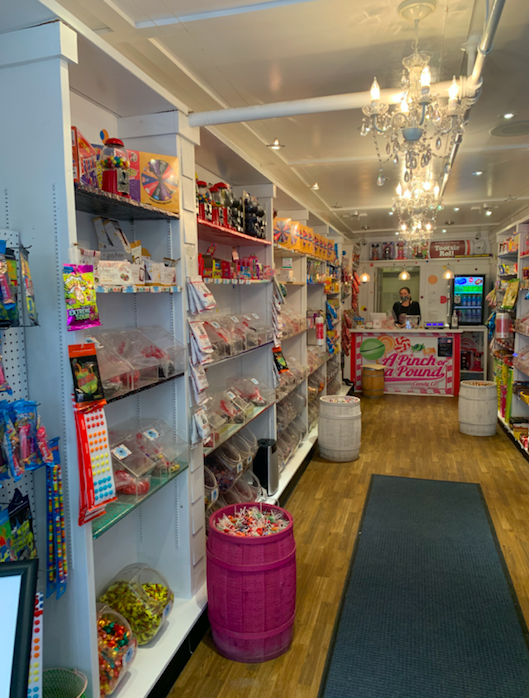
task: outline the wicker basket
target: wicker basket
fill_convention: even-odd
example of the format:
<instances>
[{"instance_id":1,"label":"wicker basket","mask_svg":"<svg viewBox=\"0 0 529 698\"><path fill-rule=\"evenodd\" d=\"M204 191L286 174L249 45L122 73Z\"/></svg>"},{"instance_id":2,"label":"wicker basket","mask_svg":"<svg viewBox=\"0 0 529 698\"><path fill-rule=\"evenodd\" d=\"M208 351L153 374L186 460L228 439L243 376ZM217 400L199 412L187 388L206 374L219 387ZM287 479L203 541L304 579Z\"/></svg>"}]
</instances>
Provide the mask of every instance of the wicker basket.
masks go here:
<instances>
[{"instance_id":1,"label":"wicker basket","mask_svg":"<svg viewBox=\"0 0 529 698\"><path fill-rule=\"evenodd\" d=\"M61 668L52 668L47 670L43 671L43 698L84 698L87 685L87 679L85 675L79 671Z\"/></svg>"}]
</instances>

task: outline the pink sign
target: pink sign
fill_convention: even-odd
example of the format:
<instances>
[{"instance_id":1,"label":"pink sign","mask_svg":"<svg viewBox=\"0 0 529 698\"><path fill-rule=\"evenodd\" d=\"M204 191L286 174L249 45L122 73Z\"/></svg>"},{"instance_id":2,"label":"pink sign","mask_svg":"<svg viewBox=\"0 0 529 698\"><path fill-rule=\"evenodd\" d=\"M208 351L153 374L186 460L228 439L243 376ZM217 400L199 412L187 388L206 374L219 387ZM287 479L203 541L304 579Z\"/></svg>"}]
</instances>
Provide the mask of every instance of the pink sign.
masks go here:
<instances>
[{"instance_id":1,"label":"pink sign","mask_svg":"<svg viewBox=\"0 0 529 698\"><path fill-rule=\"evenodd\" d=\"M460 354L460 334L456 333L419 332L406 333L362 332L353 334L354 348L352 355L352 372L356 389L361 389L362 377L362 369L364 365L380 365L385 367L385 393L418 394L457 395L459 390Z\"/></svg>"}]
</instances>

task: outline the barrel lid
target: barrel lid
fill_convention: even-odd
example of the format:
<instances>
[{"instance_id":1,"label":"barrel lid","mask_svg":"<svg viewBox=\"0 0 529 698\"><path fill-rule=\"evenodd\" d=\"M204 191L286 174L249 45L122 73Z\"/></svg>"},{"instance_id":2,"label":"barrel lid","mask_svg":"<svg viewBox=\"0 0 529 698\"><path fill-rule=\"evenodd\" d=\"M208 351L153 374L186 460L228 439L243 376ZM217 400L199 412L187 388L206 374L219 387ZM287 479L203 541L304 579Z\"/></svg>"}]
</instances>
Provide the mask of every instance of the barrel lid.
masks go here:
<instances>
[{"instance_id":1,"label":"barrel lid","mask_svg":"<svg viewBox=\"0 0 529 698\"><path fill-rule=\"evenodd\" d=\"M384 365L374 364L364 364L362 368L364 368L384 371L385 367Z\"/></svg>"},{"instance_id":2,"label":"barrel lid","mask_svg":"<svg viewBox=\"0 0 529 698\"><path fill-rule=\"evenodd\" d=\"M360 398L352 396L324 396L319 399L323 402L330 403L339 403L343 404L350 403L360 403Z\"/></svg>"},{"instance_id":3,"label":"barrel lid","mask_svg":"<svg viewBox=\"0 0 529 698\"><path fill-rule=\"evenodd\" d=\"M461 385L465 386L480 387L489 387L493 386L496 387L496 383L492 381L491 381L466 380L468 381L463 381L462 380Z\"/></svg>"}]
</instances>

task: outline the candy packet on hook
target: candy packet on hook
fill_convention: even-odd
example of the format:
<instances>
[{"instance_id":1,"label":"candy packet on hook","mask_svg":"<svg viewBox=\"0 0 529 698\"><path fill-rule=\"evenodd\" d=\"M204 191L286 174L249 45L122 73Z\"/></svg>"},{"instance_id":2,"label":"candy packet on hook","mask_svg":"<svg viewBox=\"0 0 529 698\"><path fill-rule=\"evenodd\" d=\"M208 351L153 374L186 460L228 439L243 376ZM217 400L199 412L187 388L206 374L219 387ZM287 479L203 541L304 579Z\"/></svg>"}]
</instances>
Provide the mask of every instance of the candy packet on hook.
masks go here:
<instances>
[{"instance_id":1,"label":"candy packet on hook","mask_svg":"<svg viewBox=\"0 0 529 698\"><path fill-rule=\"evenodd\" d=\"M102 404L106 404L104 398L104 394L97 357L97 352L95 344L91 343L86 344L72 345L68 347L72 373L74 382L74 399L78 408L81 403L83 408L88 405L92 406L95 401L103 401Z\"/></svg>"},{"instance_id":2,"label":"candy packet on hook","mask_svg":"<svg viewBox=\"0 0 529 698\"><path fill-rule=\"evenodd\" d=\"M10 406L5 400L0 403L0 420L2 424L3 435L2 442L3 451L8 463L11 476L15 481L19 480L25 471L25 467L19 456L19 436L13 424Z\"/></svg>"},{"instance_id":3,"label":"candy packet on hook","mask_svg":"<svg viewBox=\"0 0 529 698\"><path fill-rule=\"evenodd\" d=\"M94 280L93 265L83 265L65 264L63 270L64 290L67 309L67 331L73 331L90 328L101 325L98 312Z\"/></svg>"},{"instance_id":4,"label":"candy packet on hook","mask_svg":"<svg viewBox=\"0 0 529 698\"><path fill-rule=\"evenodd\" d=\"M39 468L42 464L39 455L37 440L37 407L34 401L21 400L16 402L13 407L15 422L15 427L18 433L19 445L19 454L21 463L24 467L24 469L30 471Z\"/></svg>"},{"instance_id":5,"label":"candy packet on hook","mask_svg":"<svg viewBox=\"0 0 529 698\"><path fill-rule=\"evenodd\" d=\"M0 353L0 392L6 392L10 395L12 395L12 390L7 380L4 369L3 364L3 359Z\"/></svg>"},{"instance_id":6,"label":"candy packet on hook","mask_svg":"<svg viewBox=\"0 0 529 698\"><path fill-rule=\"evenodd\" d=\"M29 250L21 246L20 251L21 268L25 301L30 326L34 326L38 325L38 316L36 307L34 290L31 273L29 265Z\"/></svg>"},{"instance_id":7,"label":"candy packet on hook","mask_svg":"<svg viewBox=\"0 0 529 698\"><path fill-rule=\"evenodd\" d=\"M9 277L7 260L6 259L6 240L0 240L0 295L2 303L6 311L15 307L16 307L16 299Z\"/></svg>"}]
</instances>

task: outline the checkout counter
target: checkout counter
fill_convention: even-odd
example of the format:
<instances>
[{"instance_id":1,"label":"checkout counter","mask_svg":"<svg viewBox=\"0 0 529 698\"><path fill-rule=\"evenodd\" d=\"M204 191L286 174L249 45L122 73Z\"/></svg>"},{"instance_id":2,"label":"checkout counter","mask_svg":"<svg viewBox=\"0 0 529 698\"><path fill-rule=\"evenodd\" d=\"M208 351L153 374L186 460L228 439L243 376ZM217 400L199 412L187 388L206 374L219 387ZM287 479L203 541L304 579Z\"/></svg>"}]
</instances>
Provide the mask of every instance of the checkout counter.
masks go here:
<instances>
[{"instance_id":1,"label":"checkout counter","mask_svg":"<svg viewBox=\"0 0 529 698\"><path fill-rule=\"evenodd\" d=\"M392 394L458 396L460 381L470 379L485 380L487 361L487 328L483 326L467 327L458 330L437 328L431 329L386 329L356 328L351 330L351 379L357 391L362 390L362 370L364 365L379 365L385 367L384 373L385 379L384 392Z\"/></svg>"}]
</instances>

